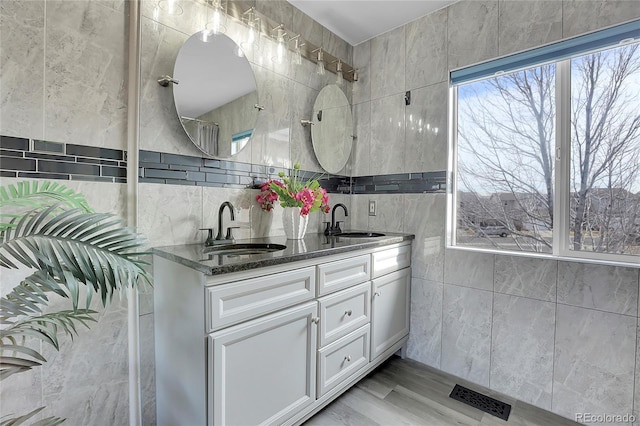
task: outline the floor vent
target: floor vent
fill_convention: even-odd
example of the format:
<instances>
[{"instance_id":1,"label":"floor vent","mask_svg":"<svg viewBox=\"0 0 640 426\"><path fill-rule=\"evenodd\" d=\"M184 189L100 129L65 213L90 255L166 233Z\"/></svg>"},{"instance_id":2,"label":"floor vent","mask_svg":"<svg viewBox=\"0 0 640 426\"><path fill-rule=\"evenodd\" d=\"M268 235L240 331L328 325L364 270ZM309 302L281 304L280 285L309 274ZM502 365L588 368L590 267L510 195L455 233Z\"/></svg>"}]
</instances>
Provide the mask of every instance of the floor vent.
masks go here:
<instances>
[{"instance_id":1,"label":"floor vent","mask_svg":"<svg viewBox=\"0 0 640 426\"><path fill-rule=\"evenodd\" d=\"M512 406L503 402L456 384L454 388L449 396L454 399L481 410L489 414L504 420L508 420Z\"/></svg>"}]
</instances>

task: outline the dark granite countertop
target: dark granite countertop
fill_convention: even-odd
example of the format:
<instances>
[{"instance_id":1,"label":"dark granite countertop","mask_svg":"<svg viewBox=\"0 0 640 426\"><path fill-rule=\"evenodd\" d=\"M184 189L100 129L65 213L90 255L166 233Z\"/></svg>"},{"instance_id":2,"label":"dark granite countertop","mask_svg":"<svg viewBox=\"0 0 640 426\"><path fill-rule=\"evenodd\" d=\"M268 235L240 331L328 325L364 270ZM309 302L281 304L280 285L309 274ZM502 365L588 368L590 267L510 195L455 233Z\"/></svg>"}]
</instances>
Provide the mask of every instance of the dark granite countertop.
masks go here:
<instances>
[{"instance_id":1,"label":"dark granite countertop","mask_svg":"<svg viewBox=\"0 0 640 426\"><path fill-rule=\"evenodd\" d=\"M209 275L214 275L247 270L337 254L364 249L368 249L413 240L415 236L411 234L393 233L385 232L385 237L357 238L332 237L321 234L307 234L303 240L287 240L284 236L239 240L235 243L270 243L287 245L284 250L258 254L236 255L221 255L205 253L205 246L201 244L178 245L153 248L153 254L171 260Z\"/></svg>"}]
</instances>

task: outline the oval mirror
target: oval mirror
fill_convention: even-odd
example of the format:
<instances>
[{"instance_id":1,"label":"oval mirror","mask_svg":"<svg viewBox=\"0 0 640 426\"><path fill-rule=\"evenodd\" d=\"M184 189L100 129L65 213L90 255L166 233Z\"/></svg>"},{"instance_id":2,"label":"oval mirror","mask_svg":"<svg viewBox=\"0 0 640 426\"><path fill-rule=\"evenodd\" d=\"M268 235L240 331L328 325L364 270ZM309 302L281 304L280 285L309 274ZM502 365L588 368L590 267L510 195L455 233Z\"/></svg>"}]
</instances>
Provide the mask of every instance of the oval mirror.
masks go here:
<instances>
[{"instance_id":1,"label":"oval mirror","mask_svg":"<svg viewBox=\"0 0 640 426\"><path fill-rule=\"evenodd\" d=\"M316 156L323 169L330 173L337 173L345 167L351 152L353 140L353 123L350 105L343 91L336 85L328 85L321 90L313 106L311 133L313 148Z\"/></svg>"},{"instance_id":2,"label":"oval mirror","mask_svg":"<svg viewBox=\"0 0 640 426\"><path fill-rule=\"evenodd\" d=\"M227 158L235 155L247 145L253 133L258 114L258 98L255 76L248 60L235 54L238 48L234 41L222 34L211 37L205 43L201 33L196 33L189 38L181 48L176 59L173 77L179 83L173 85L174 102L179 118L186 133L193 143L207 155L218 158Z\"/></svg>"}]
</instances>

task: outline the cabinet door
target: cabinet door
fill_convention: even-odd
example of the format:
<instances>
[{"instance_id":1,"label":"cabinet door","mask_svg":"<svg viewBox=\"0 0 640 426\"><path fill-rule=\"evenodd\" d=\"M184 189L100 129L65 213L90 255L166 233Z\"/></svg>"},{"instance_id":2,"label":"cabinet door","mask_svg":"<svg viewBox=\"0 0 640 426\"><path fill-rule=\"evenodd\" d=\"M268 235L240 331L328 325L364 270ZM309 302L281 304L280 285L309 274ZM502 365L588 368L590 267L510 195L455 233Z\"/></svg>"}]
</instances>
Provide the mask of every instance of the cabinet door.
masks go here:
<instances>
[{"instance_id":1,"label":"cabinet door","mask_svg":"<svg viewBox=\"0 0 640 426\"><path fill-rule=\"evenodd\" d=\"M208 424L213 425L255 425L280 424L301 409L315 401L317 332L317 302L308 303L231 327L208 336L208 363L209 367L208 378L209 403Z\"/></svg>"},{"instance_id":2,"label":"cabinet door","mask_svg":"<svg viewBox=\"0 0 640 426\"><path fill-rule=\"evenodd\" d=\"M411 271L409 267L381 277L372 281L371 346L371 357L372 361L409 333L409 304Z\"/></svg>"}]
</instances>

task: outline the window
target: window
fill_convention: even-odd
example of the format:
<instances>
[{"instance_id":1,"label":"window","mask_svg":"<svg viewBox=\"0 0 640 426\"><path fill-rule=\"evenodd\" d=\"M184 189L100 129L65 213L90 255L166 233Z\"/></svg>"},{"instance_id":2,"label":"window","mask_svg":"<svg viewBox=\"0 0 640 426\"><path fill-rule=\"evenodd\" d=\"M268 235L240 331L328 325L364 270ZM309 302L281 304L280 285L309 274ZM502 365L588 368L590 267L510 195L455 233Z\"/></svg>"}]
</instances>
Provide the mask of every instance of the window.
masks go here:
<instances>
[{"instance_id":1,"label":"window","mask_svg":"<svg viewBox=\"0 0 640 426\"><path fill-rule=\"evenodd\" d=\"M453 102L452 166L454 179L451 209L450 243L456 246L637 262L640 257L640 41L640 20L618 27L456 71L451 73Z\"/></svg>"}]
</instances>

